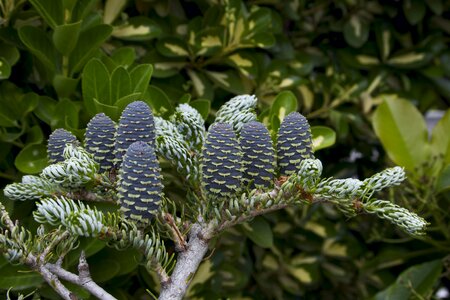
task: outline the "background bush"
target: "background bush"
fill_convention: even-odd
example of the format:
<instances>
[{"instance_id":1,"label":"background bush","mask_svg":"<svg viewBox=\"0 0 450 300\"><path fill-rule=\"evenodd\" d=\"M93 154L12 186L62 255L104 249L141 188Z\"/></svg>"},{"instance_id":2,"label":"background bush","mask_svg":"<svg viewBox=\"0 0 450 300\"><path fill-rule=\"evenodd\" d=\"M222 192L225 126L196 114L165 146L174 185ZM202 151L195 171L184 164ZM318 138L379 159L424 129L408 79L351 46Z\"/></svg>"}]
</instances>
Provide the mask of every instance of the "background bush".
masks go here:
<instances>
[{"instance_id":1,"label":"background bush","mask_svg":"<svg viewBox=\"0 0 450 300\"><path fill-rule=\"evenodd\" d=\"M116 120L127 103L140 99L150 104L155 112L164 117L171 115L177 103L188 102L206 116L213 116L220 105L233 96L246 93L255 94L261 103L262 120L275 131L287 112L298 110L314 125L327 125L315 128L315 135L326 139L322 147L334 145L317 153L326 166L325 175L366 177L394 163L405 166L409 180L402 190L385 195L418 212L432 224L427 237L414 239L384 223L362 216L349 221L332 207L324 206L288 210L255 219L252 223L230 231L218 239L210 259L204 261L192 285L190 296L210 299L222 297L277 298L364 298L374 296L384 300L389 295L430 297L439 287L448 285L448 255L450 248L448 207L450 178L449 109L450 95L449 2L436 0L384 1L182 1L116 0L102 1L4 0L0 7L0 174L2 186L27 174L39 173L47 164L45 141L52 130L63 127L80 137L89 118L101 111ZM132 251L116 252L97 241L85 240L94 279L123 299L132 299L158 290L153 276L135 263ZM36 291L45 298L57 297L37 274L16 272L24 268L9 265L0 258L0 290ZM34 203L15 203L3 198L14 217L35 225L29 216ZM423 114L435 109L448 111L429 136ZM165 177L171 198L182 198L184 188L166 172ZM76 263L68 259L67 266Z\"/></svg>"}]
</instances>

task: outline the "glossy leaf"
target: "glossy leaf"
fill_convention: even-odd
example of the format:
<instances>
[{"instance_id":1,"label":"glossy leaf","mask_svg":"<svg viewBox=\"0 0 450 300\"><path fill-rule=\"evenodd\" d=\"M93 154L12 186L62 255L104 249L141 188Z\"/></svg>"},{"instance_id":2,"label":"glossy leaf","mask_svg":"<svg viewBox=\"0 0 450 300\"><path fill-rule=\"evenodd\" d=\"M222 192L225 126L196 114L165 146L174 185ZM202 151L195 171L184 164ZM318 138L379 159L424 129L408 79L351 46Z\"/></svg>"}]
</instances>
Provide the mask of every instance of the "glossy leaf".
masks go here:
<instances>
[{"instance_id":1,"label":"glossy leaf","mask_svg":"<svg viewBox=\"0 0 450 300\"><path fill-rule=\"evenodd\" d=\"M272 230L268 222L262 217L257 217L253 221L249 223L243 224L243 228L246 235L256 244L261 247L265 248L269 248L273 246L273 235Z\"/></svg>"},{"instance_id":2,"label":"glossy leaf","mask_svg":"<svg viewBox=\"0 0 450 300\"><path fill-rule=\"evenodd\" d=\"M30 144L21 150L17 156L14 163L18 170L24 173L29 174L35 174L40 172L43 168L47 166L48 162L47 157L47 150L45 145L39 144Z\"/></svg>"},{"instance_id":3,"label":"glossy leaf","mask_svg":"<svg viewBox=\"0 0 450 300\"><path fill-rule=\"evenodd\" d=\"M43 280L42 276L40 274L33 272L29 272L28 268L21 266L15 266L9 265L4 267L0 271L2 275L0 278L0 289L7 290L11 287L13 291L16 290L23 290L29 288L35 288L42 284Z\"/></svg>"},{"instance_id":4,"label":"glossy leaf","mask_svg":"<svg viewBox=\"0 0 450 300\"><path fill-rule=\"evenodd\" d=\"M47 24L54 28L58 25L62 24L64 20L64 10L62 1L46 0L29 0L33 6L39 13L43 17Z\"/></svg>"},{"instance_id":5,"label":"glossy leaf","mask_svg":"<svg viewBox=\"0 0 450 300\"><path fill-rule=\"evenodd\" d=\"M129 72L130 75L132 88L133 92L145 93L147 89L153 72L153 68L152 65L148 64L139 64Z\"/></svg>"},{"instance_id":6,"label":"glossy leaf","mask_svg":"<svg viewBox=\"0 0 450 300\"><path fill-rule=\"evenodd\" d=\"M19 36L21 40L38 59L51 71L54 71L56 67L56 63L58 56L55 48L54 48L50 39L44 31L36 27L32 26L24 26L19 29Z\"/></svg>"},{"instance_id":7,"label":"glossy leaf","mask_svg":"<svg viewBox=\"0 0 450 300\"><path fill-rule=\"evenodd\" d=\"M136 53L134 48L130 47L121 47L114 51L111 55L111 59L115 62L117 66L121 66L125 68L126 69L133 64L136 58Z\"/></svg>"},{"instance_id":8,"label":"glossy leaf","mask_svg":"<svg viewBox=\"0 0 450 300\"><path fill-rule=\"evenodd\" d=\"M81 20L77 22L69 24L59 25L55 27L52 38L53 39L53 43L57 50L62 54L66 56L71 53L77 43L80 31Z\"/></svg>"},{"instance_id":9,"label":"glossy leaf","mask_svg":"<svg viewBox=\"0 0 450 300\"><path fill-rule=\"evenodd\" d=\"M119 16L125 6L127 2L127 0L107 0L105 3L104 9L103 20L105 24L112 24L115 19Z\"/></svg>"},{"instance_id":10,"label":"glossy leaf","mask_svg":"<svg viewBox=\"0 0 450 300\"><path fill-rule=\"evenodd\" d=\"M432 131L431 140L432 149L435 153L435 154L439 156L443 156L444 160L446 164L450 163L450 109L448 109L444 115L435 126Z\"/></svg>"},{"instance_id":11,"label":"glossy leaf","mask_svg":"<svg viewBox=\"0 0 450 300\"><path fill-rule=\"evenodd\" d=\"M405 0L403 3L403 10L406 17L408 21L411 25L414 25L421 21L425 15L426 11L425 1L421 0Z\"/></svg>"},{"instance_id":12,"label":"glossy leaf","mask_svg":"<svg viewBox=\"0 0 450 300\"><path fill-rule=\"evenodd\" d=\"M52 82L57 94L59 98L69 97L76 89L79 81L79 78L71 78L58 74L56 74Z\"/></svg>"},{"instance_id":13,"label":"glossy leaf","mask_svg":"<svg viewBox=\"0 0 450 300\"><path fill-rule=\"evenodd\" d=\"M276 96L272 105L270 112L269 118L271 125L272 131L277 131L280 125L283 120L289 113L297 111L298 107L297 97L290 91L283 91Z\"/></svg>"},{"instance_id":14,"label":"glossy leaf","mask_svg":"<svg viewBox=\"0 0 450 300\"><path fill-rule=\"evenodd\" d=\"M115 26L112 35L116 38L124 40L135 41L145 41L153 39L161 35L162 31L160 27L153 21L149 18L140 16L131 18L125 23L123 25Z\"/></svg>"},{"instance_id":15,"label":"glossy leaf","mask_svg":"<svg viewBox=\"0 0 450 300\"><path fill-rule=\"evenodd\" d=\"M372 122L376 134L380 139L390 158L397 164L404 167L410 171L414 172L414 168L420 165L429 159L428 134L425 122L419 111L407 100L392 98L388 98L377 108L373 116Z\"/></svg>"},{"instance_id":16,"label":"glossy leaf","mask_svg":"<svg viewBox=\"0 0 450 300\"><path fill-rule=\"evenodd\" d=\"M110 77L107 69L105 65L98 59L94 58L89 61L84 68L82 76L82 86L83 100L85 104L86 108L91 115L94 115L97 111L95 106L94 99L96 99L101 103L110 103Z\"/></svg>"},{"instance_id":17,"label":"glossy leaf","mask_svg":"<svg viewBox=\"0 0 450 300\"><path fill-rule=\"evenodd\" d=\"M442 268L442 260L435 260L411 267L402 273L400 275L394 284L393 284L386 289L376 294L373 300L380 300L409 299L413 297L421 296L424 298L430 297L433 290L433 288L440 276Z\"/></svg>"},{"instance_id":18,"label":"glossy leaf","mask_svg":"<svg viewBox=\"0 0 450 300\"><path fill-rule=\"evenodd\" d=\"M312 126L311 129L312 136L313 150L316 151L325 148L329 147L335 144L336 138L336 132L332 129L328 127L324 126Z\"/></svg>"},{"instance_id":19,"label":"glossy leaf","mask_svg":"<svg viewBox=\"0 0 450 300\"><path fill-rule=\"evenodd\" d=\"M7 61L10 66L16 64L20 57L20 54L17 48L11 45L4 43L0 42L0 57L1 57L6 61Z\"/></svg>"},{"instance_id":20,"label":"glossy leaf","mask_svg":"<svg viewBox=\"0 0 450 300\"><path fill-rule=\"evenodd\" d=\"M163 116L171 115L174 111L174 109L167 95L159 88L155 86L151 85L150 85L147 90L146 95L146 99L148 99L151 104L151 107L159 114Z\"/></svg>"},{"instance_id":21,"label":"glossy leaf","mask_svg":"<svg viewBox=\"0 0 450 300\"><path fill-rule=\"evenodd\" d=\"M358 15L353 15L345 24L343 29L344 37L348 44L356 48L360 47L368 40L369 34L369 24Z\"/></svg>"},{"instance_id":22,"label":"glossy leaf","mask_svg":"<svg viewBox=\"0 0 450 300\"><path fill-rule=\"evenodd\" d=\"M74 75L76 73L81 70L86 63L95 53L98 49L101 44L109 37L112 31L112 27L105 24L101 24L90 28L82 32L79 37L78 42L74 50L71 54L69 58L69 63L70 75Z\"/></svg>"},{"instance_id":23,"label":"glossy leaf","mask_svg":"<svg viewBox=\"0 0 450 300\"><path fill-rule=\"evenodd\" d=\"M206 120L209 114L210 110L211 103L209 100L203 99L199 99L192 101L188 104L197 110L201 115L204 120Z\"/></svg>"},{"instance_id":24,"label":"glossy leaf","mask_svg":"<svg viewBox=\"0 0 450 300\"><path fill-rule=\"evenodd\" d=\"M109 102L106 102L103 104L112 105L119 99L131 93L131 79L127 71L122 67L118 67L113 71L111 75L110 88L110 97ZM98 99L100 103L101 99Z\"/></svg>"},{"instance_id":25,"label":"glossy leaf","mask_svg":"<svg viewBox=\"0 0 450 300\"><path fill-rule=\"evenodd\" d=\"M9 77L11 73L11 66L7 60L5 58L1 57L0 58L0 80L9 78Z\"/></svg>"},{"instance_id":26,"label":"glossy leaf","mask_svg":"<svg viewBox=\"0 0 450 300\"><path fill-rule=\"evenodd\" d=\"M440 193L449 191L450 189L450 164L447 164L440 173L435 186L436 192L436 193Z\"/></svg>"}]
</instances>

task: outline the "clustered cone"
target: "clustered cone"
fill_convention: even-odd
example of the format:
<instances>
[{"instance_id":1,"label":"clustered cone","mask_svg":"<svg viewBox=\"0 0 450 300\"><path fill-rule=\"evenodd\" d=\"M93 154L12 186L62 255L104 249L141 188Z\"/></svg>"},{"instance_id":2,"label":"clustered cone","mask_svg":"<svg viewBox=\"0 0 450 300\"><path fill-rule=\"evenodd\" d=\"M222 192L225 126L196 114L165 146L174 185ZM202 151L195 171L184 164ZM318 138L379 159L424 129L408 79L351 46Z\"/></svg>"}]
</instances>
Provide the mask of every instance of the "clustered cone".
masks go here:
<instances>
[{"instance_id":1,"label":"clustered cone","mask_svg":"<svg viewBox=\"0 0 450 300\"><path fill-rule=\"evenodd\" d=\"M277 148L277 152L279 171L280 175L290 175L299 171L300 162L305 159L313 158L312 143L310 127L306 118L298 112L291 112L282 122L278 132Z\"/></svg>"},{"instance_id":2,"label":"clustered cone","mask_svg":"<svg viewBox=\"0 0 450 300\"><path fill-rule=\"evenodd\" d=\"M229 124L221 123L214 123L209 129L202 153L203 164L202 167L202 184L207 194L213 199L220 198L227 198L237 193L240 187L242 177L241 166L241 153L235 132Z\"/></svg>"},{"instance_id":3,"label":"clustered cone","mask_svg":"<svg viewBox=\"0 0 450 300\"><path fill-rule=\"evenodd\" d=\"M137 141L141 141L147 143L153 148L155 145L155 129L153 115L149 106L144 101L137 101L129 104L123 112L120 118L117 132L115 148L115 153L117 165L119 165L122 160L123 156L131 144Z\"/></svg>"},{"instance_id":4,"label":"clustered cone","mask_svg":"<svg viewBox=\"0 0 450 300\"><path fill-rule=\"evenodd\" d=\"M54 131L49 137L48 141L47 150L49 161L51 164L64 161L63 151L67 144L73 143L78 144L77 138L71 133L64 129L59 128Z\"/></svg>"},{"instance_id":5,"label":"clustered cone","mask_svg":"<svg viewBox=\"0 0 450 300\"><path fill-rule=\"evenodd\" d=\"M119 172L119 180L118 184L119 188L119 200L122 210L127 218L137 221L139 223L149 223L158 210L161 201L161 197L163 186L161 182L160 168L153 148L144 142L139 141L131 144L123 158L123 162Z\"/></svg>"},{"instance_id":6,"label":"clustered cone","mask_svg":"<svg viewBox=\"0 0 450 300\"><path fill-rule=\"evenodd\" d=\"M99 113L93 117L87 125L85 136L85 147L87 151L93 155L95 161L99 163L101 171L109 171L114 165L114 151L115 145L116 123L103 113Z\"/></svg>"},{"instance_id":7,"label":"clustered cone","mask_svg":"<svg viewBox=\"0 0 450 300\"><path fill-rule=\"evenodd\" d=\"M241 138L240 142L243 154L242 162L243 168L243 179L245 184L250 184L249 188L268 188L272 185L275 169L275 152L269 132L265 126L261 123L256 121L252 121L243 125L241 132Z\"/></svg>"}]
</instances>

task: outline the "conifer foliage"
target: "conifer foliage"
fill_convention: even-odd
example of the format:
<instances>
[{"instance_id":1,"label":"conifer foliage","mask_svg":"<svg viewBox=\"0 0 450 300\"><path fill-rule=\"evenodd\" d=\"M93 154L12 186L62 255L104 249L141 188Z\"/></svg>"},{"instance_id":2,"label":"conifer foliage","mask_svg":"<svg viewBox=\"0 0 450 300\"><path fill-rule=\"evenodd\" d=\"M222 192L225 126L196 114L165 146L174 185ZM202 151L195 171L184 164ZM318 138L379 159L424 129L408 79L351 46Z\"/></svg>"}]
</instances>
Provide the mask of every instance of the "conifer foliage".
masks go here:
<instances>
[{"instance_id":1,"label":"conifer foliage","mask_svg":"<svg viewBox=\"0 0 450 300\"><path fill-rule=\"evenodd\" d=\"M163 287L160 299L180 299L183 295L178 286L185 290L208 248L208 241L229 227L248 221L258 215L291 206L326 201L335 204L345 215L352 217L362 212L373 214L390 221L412 235L423 234L427 224L425 220L404 208L373 196L377 191L400 184L406 178L403 168L397 167L383 171L363 181L353 178L343 179L321 178L322 162L313 156L310 127L305 117L295 111L285 117L280 126L274 147L270 131L265 124L255 121L256 96L243 95L232 99L219 110L217 119L206 131L203 118L195 109L187 104L180 105L173 116L166 120L159 116L154 117L151 108L143 101L132 102L123 111L118 126L104 114L97 114L88 124L83 148L72 133L59 128L49 137L48 150L51 164L45 168L39 176L24 175L22 182L8 185L4 190L4 195L13 200L36 200L37 208L33 215L36 222L54 227L54 231L47 233L45 227L40 227L34 238L32 233L10 220L6 211L0 202L0 220L9 228L0 230L0 250L10 262L26 264L46 277L51 270L46 267L61 268L54 256L42 254L42 249L58 248L62 257L77 245L79 236L106 240L110 246L120 249L132 247L142 252L144 266L157 272ZM175 174L187 191L186 202L169 199L164 196L163 175L158 158L174 166ZM180 264L174 265L173 255L166 250L163 237L172 239L179 254ZM110 202L120 208L113 211L102 211L93 202ZM96 294L101 288L93 283L89 288ZM62 234L64 238L59 238L55 232ZM177 297L169 296L177 292Z\"/></svg>"}]
</instances>

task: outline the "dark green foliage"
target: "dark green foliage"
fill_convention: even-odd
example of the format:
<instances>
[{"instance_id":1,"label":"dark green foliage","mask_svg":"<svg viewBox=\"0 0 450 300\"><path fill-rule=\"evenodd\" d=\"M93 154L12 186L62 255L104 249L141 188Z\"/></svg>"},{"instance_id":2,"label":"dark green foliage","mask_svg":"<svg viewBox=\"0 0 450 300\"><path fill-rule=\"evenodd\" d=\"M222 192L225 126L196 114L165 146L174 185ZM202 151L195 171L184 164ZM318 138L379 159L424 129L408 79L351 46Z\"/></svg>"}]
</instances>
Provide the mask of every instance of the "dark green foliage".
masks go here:
<instances>
[{"instance_id":1,"label":"dark green foliage","mask_svg":"<svg viewBox=\"0 0 450 300\"><path fill-rule=\"evenodd\" d=\"M103 112L93 117L87 125L85 136L85 147L88 152L92 154L96 162L100 164L101 171L108 171L114 166L114 150L115 146L116 124L107 116Z\"/></svg>"},{"instance_id":2,"label":"dark green foliage","mask_svg":"<svg viewBox=\"0 0 450 300\"><path fill-rule=\"evenodd\" d=\"M64 157L63 154L66 144L71 143L78 143L76 137L71 133L64 129L60 128L54 131L49 137L48 142L47 151L49 159L49 163L54 163L64 161Z\"/></svg>"},{"instance_id":3,"label":"dark green foliage","mask_svg":"<svg viewBox=\"0 0 450 300\"><path fill-rule=\"evenodd\" d=\"M123 162L119 171L119 200L121 208L127 218L146 224L154 217L158 210L162 196L162 190L163 186L161 182L160 169L154 150L154 149L145 142L139 141L131 144L123 158Z\"/></svg>"},{"instance_id":4,"label":"dark green foliage","mask_svg":"<svg viewBox=\"0 0 450 300\"><path fill-rule=\"evenodd\" d=\"M120 118L117 133L115 149L116 163L120 164L123 156L129 146L136 141L140 141L148 143L152 147L154 147L155 131L154 121L152 112L149 106L145 102L137 101L128 105L123 112Z\"/></svg>"},{"instance_id":5,"label":"dark green foliage","mask_svg":"<svg viewBox=\"0 0 450 300\"><path fill-rule=\"evenodd\" d=\"M267 188L272 185L275 168L275 152L269 132L265 126L259 122L253 121L245 124L242 128L240 138L240 144L243 155L242 159L243 171L243 179L244 183L251 183L250 188Z\"/></svg>"},{"instance_id":6,"label":"dark green foliage","mask_svg":"<svg viewBox=\"0 0 450 300\"><path fill-rule=\"evenodd\" d=\"M219 199L227 197L236 193L241 184L242 173L241 170L241 153L236 136L230 124L222 123L214 123L209 129L205 143L202 152L202 183L206 192L210 197Z\"/></svg>"},{"instance_id":7,"label":"dark green foliage","mask_svg":"<svg viewBox=\"0 0 450 300\"><path fill-rule=\"evenodd\" d=\"M289 175L294 173L298 168L300 162L304 159L311 158L313 157L312 148L312 144L310 128L308 122L304 116L297 112L291 112L282 122L278 132L277 143L278 166L280 175Z\"/></svg>"}]
</instances>

